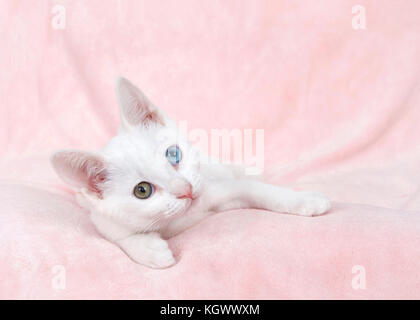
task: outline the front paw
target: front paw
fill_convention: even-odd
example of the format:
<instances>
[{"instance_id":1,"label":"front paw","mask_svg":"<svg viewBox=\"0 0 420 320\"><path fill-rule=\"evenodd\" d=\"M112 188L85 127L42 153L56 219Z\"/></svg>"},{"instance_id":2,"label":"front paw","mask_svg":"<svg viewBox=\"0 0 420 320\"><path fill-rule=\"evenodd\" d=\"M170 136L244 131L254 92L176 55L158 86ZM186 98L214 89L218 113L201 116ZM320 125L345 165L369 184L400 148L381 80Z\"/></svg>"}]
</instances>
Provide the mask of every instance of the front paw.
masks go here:
<instances>
[{"instance_id":1,"label":"front paw","mask_svg":"<svg viewBox=\"0 0 420 320\"><path fill-rule=\"evenodd\" d=\"M137 247L130 250L129 254L132 259L138 263L142 264L149 267L158 269L167 268L175 264L176 261L166 241L158 237L150 237L142 240L141 245Z\"/></svg>"},{"instance_id":2,"label":"front paw","mask_svg":"<svg viewBox=\"0 0 420 320\"><path fill-rule=\"evenodd\" d=\"M298 214L304 216L316 216L321 215L327 212L331 207L331 203L329 199L324 195L318 192L302 191L304 192L299 192L299 196L293 208L291 213Z\"/></svg>"},{"instance_id":3,"label":"front paw","mask_svg":"<svg viewBox=\"0 0 420 320\"><path fill-rule=\"evenodd\" d=\"M143 264L152 268L163 269L163 268L167 268L173 266L176 262L172 252L169 248L165 248L167 249L163 249L155 250L149 259L144 262Z\"/></svg>"}]
</instances>

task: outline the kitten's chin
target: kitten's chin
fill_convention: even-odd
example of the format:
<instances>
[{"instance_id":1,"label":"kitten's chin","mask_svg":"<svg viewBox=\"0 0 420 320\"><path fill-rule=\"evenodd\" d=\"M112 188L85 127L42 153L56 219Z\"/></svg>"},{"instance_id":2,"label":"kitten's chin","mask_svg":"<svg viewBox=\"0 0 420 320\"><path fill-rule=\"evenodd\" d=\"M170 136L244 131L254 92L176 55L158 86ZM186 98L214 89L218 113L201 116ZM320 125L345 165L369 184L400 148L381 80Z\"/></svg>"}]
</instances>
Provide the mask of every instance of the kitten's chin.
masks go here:
<instances>
[{"instance_id":1,"label":"kitten's chin","mask_svg":"<svg viewBox=\"0 0 420 320\"><path fill-rule=\"evenodd\" d=\"M183 199L184 205L182 210L175 215L181 215L187 212L191 206L194 200L192 199Z\"/></svg>"},{"instance_id":2,"label":"kitten's chin","mask_svg":"<svg viewBox=\"0 0 420 320\"><path fill-rule=\"evenodd\" d=\"M164 214L165 218L170 220L170 219L183 214L188 211L193 201L192 199L187 198L185 199L180 199L167 210Z\"/></svg>"},{"instance_id":3,"label":"kitten's chin","mask_svg":"<svg viewBox=\"0 0 420 320\"><path fill-rule=\"evenodd\" d=\"M146 232L159 231L165 228L173 219L182 215L187 212L190 207L192 203L192 199L177 199L177 201L170 204L169 208L165 211L158 214L150 218L151 221L147 222L146 227L139 228L138 232Z\"/></svg>"}]
</instances>

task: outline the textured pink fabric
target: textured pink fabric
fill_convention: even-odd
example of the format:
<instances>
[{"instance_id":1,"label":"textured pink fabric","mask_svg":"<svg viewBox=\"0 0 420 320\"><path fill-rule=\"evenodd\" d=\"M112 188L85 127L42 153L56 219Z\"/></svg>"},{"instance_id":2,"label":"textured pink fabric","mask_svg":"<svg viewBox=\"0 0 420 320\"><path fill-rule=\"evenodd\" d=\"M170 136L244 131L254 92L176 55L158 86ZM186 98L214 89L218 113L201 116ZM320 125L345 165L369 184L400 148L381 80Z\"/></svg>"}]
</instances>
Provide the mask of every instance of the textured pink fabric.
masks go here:
<instances>
[{"instance_id":1,"label":"textured pink fabric","mask_svg":"<svg viewBox=\"0 0 420 320\"><path fill-rule=\"evenodd\" d=\"M29 1L0 1L1 70L0 75L0 298L389 298L420 298L420 149L418 124L420 119L420 4L417 0L337 1L164 1L38 1L36 5ZM113 86L117 75L123 75L141 87L151 100L176 119L188 121L189 128L265 129L266 172L270 181L295 187L325 192L334 202L330 214L316 218L304 218L251 210L228 212L214 216L170 241L179 262L168 270L153 270L134 263L117 247L101 238L89 222L87 214L77 206L69 189L56 177L48 163L48 154L59 148L98 148L117 132L118 114ZM57 31L51 27L52 9L58 3L66 7L66 29ZM352 29L352 8L356 3L366 7L366 30ZM354 290L352 269L357 264L366 269L366 290ZM55 265L65 266L67 287L63 290L52 287Z\"/></svg>"}]
</instances>

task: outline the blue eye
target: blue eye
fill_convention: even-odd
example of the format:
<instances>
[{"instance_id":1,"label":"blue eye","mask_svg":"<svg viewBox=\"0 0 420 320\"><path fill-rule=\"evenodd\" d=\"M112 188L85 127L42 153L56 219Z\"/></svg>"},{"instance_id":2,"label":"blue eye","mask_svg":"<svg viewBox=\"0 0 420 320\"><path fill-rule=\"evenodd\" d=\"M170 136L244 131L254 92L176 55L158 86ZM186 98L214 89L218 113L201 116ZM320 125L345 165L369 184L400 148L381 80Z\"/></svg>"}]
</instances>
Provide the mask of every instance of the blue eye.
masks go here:
<instances>
[{"instance_id":1,"label":"blue eye","mask_svg":"<svg viewBox=\"0 0 420 320\"><path fill-rule=\"evenodd\" d=\"M182 157L182 153L178 146L176 145L172 145L174 146L170 146L166 151L166 157L171 165L175 166L181 161Z\"/></svg>"}]
</instances>

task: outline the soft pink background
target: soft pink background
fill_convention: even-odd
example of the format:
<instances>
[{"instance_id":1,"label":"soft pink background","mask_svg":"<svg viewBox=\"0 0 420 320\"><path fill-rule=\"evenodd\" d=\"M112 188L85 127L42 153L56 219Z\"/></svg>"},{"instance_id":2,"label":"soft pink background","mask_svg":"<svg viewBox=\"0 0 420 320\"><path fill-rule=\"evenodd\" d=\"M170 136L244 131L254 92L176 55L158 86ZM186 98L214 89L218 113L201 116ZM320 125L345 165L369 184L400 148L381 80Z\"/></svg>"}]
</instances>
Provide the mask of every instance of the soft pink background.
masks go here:
<instances>
[{"instance_id":1,"label":"soft pink background","mask_svg":"<svg viewBox=\"0 0 420 320\"><path fill-rule=\"evenodd\" d=\"M420 298L420 152L419 131L420 107L420 4L417 0L230 1L36 1L0 1L0 116L0 298L363 298ZM90 224L86 213L76 205L72 194L56 176L48 164L48 154L59 148L98 148L117 132L118 116L113 84L117 75L124 75L143 89L152 101L176 119L188 121L189 128L264 128L266 172L272 182L325 192L334 202L332 211L324 216L310 219L251 210L228 212L215 216L172 240L170 244L180 261L172 268L158 272L135 264L115 246L101 238ZM55 4L65 4L68 22L64 31L51 28L52 9ZM359 31L352 28L352 7L357 4L366 6L367 28ZM354 290L351 285L353 265L363 265L366 270L366 290ZM55 290L51 284L55 264L66 267L67 285L65 290Z\"/></svg>"}]
</instances>

